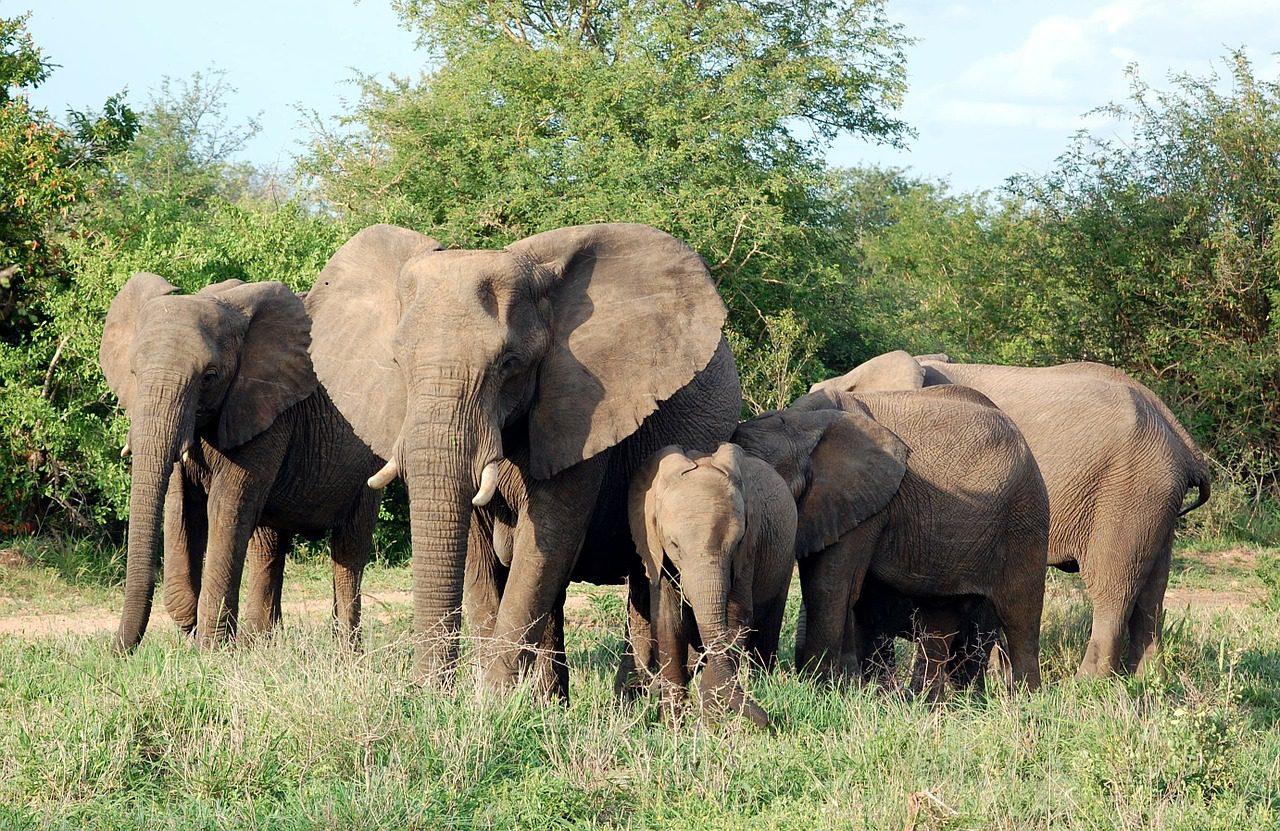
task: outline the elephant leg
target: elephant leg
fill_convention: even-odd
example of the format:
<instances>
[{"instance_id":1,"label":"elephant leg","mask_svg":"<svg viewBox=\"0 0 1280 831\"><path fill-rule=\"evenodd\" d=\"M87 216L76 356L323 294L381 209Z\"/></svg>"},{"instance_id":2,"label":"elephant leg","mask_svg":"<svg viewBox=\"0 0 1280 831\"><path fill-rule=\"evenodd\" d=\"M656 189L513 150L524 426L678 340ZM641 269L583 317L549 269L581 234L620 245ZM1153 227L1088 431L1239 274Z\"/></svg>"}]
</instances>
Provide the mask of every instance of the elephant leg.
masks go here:
<instances>
[{"instance_id":1,"label":"elephant leg","mask_svg":"<svg viewBox=\"0 0 1280 831\"><path fill-rule=\"evenodd\" d=\"M848 677L876 684L886 689L896 686L895 674L897 666L895 647L896 634L890 631L866 625L857 616L857 598L851 594L849 612L846 618L840 661L841 672Z\"/></svg>"},{"instance_id":2,"label":"elephant leg","mask_svg":"<svg viewBox=\"0 0 1280 831\"><path fill-rule=\"evenodd\" d=\"M197 615L197 642L204 647L213 647L234 637L238 624L240 583L250 539L265 502L268 486L239 467L217 472L211 485L208 504L209 534ZM279 468L279 458L268 468L273 472ZM265 478L268 484L273 475Z\"/></svg>"},{"instance_id":3,"label":"elephant leg","mask_svg":"<svg viewBox=\"0 0 1280 831\"><path fill-rule=\"evenodd\" d=\"M844 642L848 634L848 618L859 594L870 563L870 555L884 522L883 517L873 517L860 525L825 550L808 555L799 561L799 570L806 611L806 625L803 651L797 651L795 662L798 668L832 678L839 674Z\"/></svg>"},{"instance_id":4,"label":"elephant leg","mask_svg":"<svg viewBox=\"0 0 1280 831\"><path fill-rule=\"evenodd\" d=\"M183 475L181 465L175 464L166 495L164 519L164 600L167 611L183 633L189 636L196 628L201 571L207 542L207 515L206 498L202 489Z\"/></svg>"},{"instance_id":5,"label":"elephant leg","mask_svg":"<svg viewBox=\"0 0 1280 831\"><path fill-rule=\"evenodd\" d=\"M947 666L959 626L957 616L949 610L934 609L930 610L918 610L916 614L915 638L918 645L916 663L914 668L911 689L914 694L925 694L930 702L939 703L944 699L947 680Z\"/></svg>"},{"instance_id":6,"label":"elephant leg","mask_svg":"<svg viewBox=\"0 0 1280 831\"><path fill-rule=\"evenodd\" d=\"M292 542L293 535L260 525L254 531L248 543L245 561L246 583L246 599L245 610L240 622L242 632L251 635L264 635L274 629L281 621L281 597L286 554Z\"/></svg>"},{"instance_id":7,"label":"elephant leg","mask_svg":"<svg viewBox=\"0 0 1280 831\"><path fill-rule=\"evenodd\" d=\"M1142 539L1143 531L1130 522L1103 517L1099 521L1101 527L1090 540L1088 559L1081 562L1081 574L1093 604L1093 621L1089 642L1076 676L1106 677L1122 672L1126 631L1139 589L1151 568L1142 566L1142 553L1150 544Z\"/></svg>"},{"instance_id":8,"label":"elephant leg","mask_svg":"<svg viewBox=\"0 0 1280 831\"><path fill-rule=\"evenodd\" d=\"M662 711L666 719L673 720L679 717L687 697L690 652L686 624L684 606L679 587L664 577L650 583L651 620L657 647L657 673Z\"/></svg>"},{"instance_id":9,"label":"elephant leg","mask_svg":"<svg viewBox=\"0 0 1280 831\"><path fill-rule=\"evenodd\" d=\"M953 643L947 663L947 677L953 687L958 690L981 689L985 686L985 677L990 655L997 642L998 634L985 622L979 618L963 620L959 632Z\"/></svg>"},{"instance_id":10,"label":"elephant leg","mask_svg":"<svg viewBox=\"0 0 1280 831\"><path fill-rule=\"evenodd\" d=\"M628 602L624 649L614 681L614 698L621 703L633 701L652 683L655 668L653 632L649 617L650 613L649 582L641 566L637 566L628 577Z\"/></svg>"},{"instance_id":11,"label":"elephant leg","mask_svg":"<svg viewBox=\"0 0 1280 831\"><path fill-rule=\"evenodd\" d=\"M787 595L783 595L757 607L755 611L755 627L748 641L748 655L761 668L766 671L772 671L776 663Z\"/></svg>"},{"instance_id":12,"label":"elephant leg","mask_svg":"<svg viewBox=\"0 0 1280 831\"><path fill-rule=\"evenodd\" d=\"M564 593L583 544L605 474L605 454L600 454L565 471L529 490L527 510L517 518L511 568L500 604L484 672L484 683L492 689L513 684L532 668L543 633L555 610L562 605Z\"/></svg>"},{"instance_id":13,"label":"elephant leg","mask_svg":"<svg viewBox=\"0 0 1280 831\"><path fill-rule=\"evenodd\" d=\"M360 500L349 522L335 529L331 535L331 555L333 571L333 620L338 640L356 653L362 651L361 619L362 611L361 585L363 573L370 559L374 527L381 495L376 491L367 489L361 492Z\"/></svg>"},{"instance_id":14,"label":"elephant leg","mask_svg":"<svg viewBox=\"0 0 1280 831\"><path fill-rule=\"evenodd\" d=\"M489 510L474 510L469 533L465 569L463 602L465 619L471 636L476 643L482 643L491 638L496 621L507 570L498 560L494 546L494 518Z\"/></svg>"},{"instance_id":15,"label":"elephant leg","mask_svg":"<svg viewBox=\"0 0 1280 831\"><path fill-rule=\"evenodd\" d=\"M1141 673L1151 665L1151 661L1160 646L1162 634L1163 612L1163 602L1171 565L1173 532L1171 528L1165 536L1156 559L1137 597L1129 621L1129 642L1126 669L1132 673Z\"/></svg>"},{"instance_id":16,"label":"elephant leg","mask_svg":"<svg viewBox=\"0 0 1280 831\"><path fill-rule=\"evenodd\" d=\"M1039 570L1039 584L1021 585L990 599L1004 633L1011 680L1015 686L1024 686L1030 690L1038 689L1041 681L1039 662L1039 644L1043 599L1043 571Z\"/></svg>"},{"instance_id":17,"label":"elephant leg","mask_svg":"<svg viewBox=\"0 0 1280 831\"><path fill-rule=\"evenodd\" d=\"M558 700L562 703L568 704L568 690L569 684L567 659L564 640L564 591L550 614L550 619L544 628L542 640L538 647L531 675L536 689L548 701Z\"/></svg>"},{"instance_id":18,"label":"elephant leg","mask_svg":"<svg viewBox=\"0 0 1280 831\"><path fill-rule=\"evenodd\" d=\"M889 631L862 632L860 637L855 636L855 640L859 645L862 678L875 682L886 689L896 688L897 684L896 674L898 669L896 635Z\"/></svg>"}]
</instances>

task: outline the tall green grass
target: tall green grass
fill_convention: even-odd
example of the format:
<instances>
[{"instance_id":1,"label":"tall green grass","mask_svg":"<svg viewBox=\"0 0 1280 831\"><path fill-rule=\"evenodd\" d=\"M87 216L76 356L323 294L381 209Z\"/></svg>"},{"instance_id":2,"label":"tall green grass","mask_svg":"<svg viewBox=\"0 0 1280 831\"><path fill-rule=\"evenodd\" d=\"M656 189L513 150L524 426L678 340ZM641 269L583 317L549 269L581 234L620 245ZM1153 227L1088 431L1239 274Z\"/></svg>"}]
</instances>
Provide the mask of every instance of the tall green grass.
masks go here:
<instances>
[{"instance_id":1,"label":"tall green grass","mask_svg":"<svg viewBox=\"0 0 1280 831\"><path fill-rule=\"evenodd\" d=\"M1070 678L1085 645L1087 613L1074 592L1055 587L1046 618L1043 661L1046 686L1035 694L959 697L939 707L873 689L823 686L798 677L786 662L767 677L750 673L745 680L775 722L765 733L737 720L707 722L693 715L672 727L662 723L652 702L616 707L610 694L622 620L621 604L607 595L594 598L569 631L573 700L567 707L543 705L524 693L496 695L479 692L468 663L451 692L420 688L412 679L408 611L371 626L365 655L344 655L321 623L293 623L270 641L214 652L197 652L168 631L152 632L136 655L117 659L102 638L0 639L0 823L3 828L916 828L1270 828L1280 822L1280 612L1257 607L1205 617L1172 615L1158 670L1143 678L1080 682Z\"/></svg>"}]
</instances>

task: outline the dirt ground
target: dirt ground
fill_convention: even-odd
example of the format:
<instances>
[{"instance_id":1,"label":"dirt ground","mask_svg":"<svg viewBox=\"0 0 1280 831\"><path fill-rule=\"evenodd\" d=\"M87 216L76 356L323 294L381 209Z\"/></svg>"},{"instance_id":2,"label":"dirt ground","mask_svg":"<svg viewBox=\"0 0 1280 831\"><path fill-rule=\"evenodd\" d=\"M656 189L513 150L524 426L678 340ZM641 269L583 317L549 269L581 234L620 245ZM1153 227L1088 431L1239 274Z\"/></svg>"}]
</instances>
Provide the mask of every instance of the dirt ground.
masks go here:
<instances>
[{"instance_id":1,"label":"dirt ground","mask_svg":"<svg viewBox=\"0 0 1280 831\"><path fill-rule=\"evenodd\" d=\"M38 637L56 634L94 634L113 631L119 622L119 609L91 605L75 612L0 616L0 636ZM1211 588L1173 587L1166 592L1165 607L1170 613L1187 612L1206 615L1234 608L1246 607L1260 600L1265 592L1257 588ZM1252 573L1256 566L1256 553L1246 549L1232 549L1223 551L1186 553L1180 556L1183 561L1200 565L1215 573ZM363 608L366 619L385 620L393 616L411 612L412 594L406 590L369 592L363 593ZM322 598L289 599L287 587L283 611L286 620L297 617L320 618L330 615L330 600ZM616 593L621 600L625 596L620 588L596 587L582 591L576 586L570 590L566 606L566 616L570 621L589 610L592 596L604 593ZM16 549L0 549L0 569L33 568ZM149 628L171 626L158 592Z\"/></svg>"}]
</instances>

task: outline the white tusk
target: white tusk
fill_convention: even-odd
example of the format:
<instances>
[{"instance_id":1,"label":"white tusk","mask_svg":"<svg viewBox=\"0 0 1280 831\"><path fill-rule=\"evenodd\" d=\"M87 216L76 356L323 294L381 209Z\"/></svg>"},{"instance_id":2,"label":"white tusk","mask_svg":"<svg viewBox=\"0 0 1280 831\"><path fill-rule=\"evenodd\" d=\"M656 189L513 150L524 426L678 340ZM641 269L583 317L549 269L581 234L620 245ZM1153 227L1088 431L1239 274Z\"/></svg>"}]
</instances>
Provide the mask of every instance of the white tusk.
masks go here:
<instances>
[{"instance_id":1,"label":"white tusk","mask_svg":"<svg viewBox=\"0 0 1280 831\"><path fill-rule=\"evenodd\" d=\"M385 464L381 469L367 480L368 487L372 489L382 489L399 475L399 469L393 458Z\"/></svg>"},{"instance_id":2,"label":"white tusk","mask_svg":"<svg viewBox=\"0 0 1280 831\"><path fill-rule=\"evenodd\" d=\"M120 458L124 459L131 455L131 448L130 444L127 440L120 451Z\"/></svg>"},{"instance_id":3,"label":"white tusk","mask_svg":"<svg viewBox=\"0 0 1280 831\"><path fill-rule=\"evenodd\" d=\"M184 464L189 463L189 450L184 450L181 456L181 460Z\"/></svg>"},{"instance_id":4,"label":"white tusk","mask_svg":"<svg viewBox=\"0 0 1280 831\"><path fill-rule=\"evenodd\" d=\"M496 491L498 475L498 463L495 459L486 465L482 472L479 489L472 501L474 506L483 506L488 504Z\"/></svg>"}]
</instances>

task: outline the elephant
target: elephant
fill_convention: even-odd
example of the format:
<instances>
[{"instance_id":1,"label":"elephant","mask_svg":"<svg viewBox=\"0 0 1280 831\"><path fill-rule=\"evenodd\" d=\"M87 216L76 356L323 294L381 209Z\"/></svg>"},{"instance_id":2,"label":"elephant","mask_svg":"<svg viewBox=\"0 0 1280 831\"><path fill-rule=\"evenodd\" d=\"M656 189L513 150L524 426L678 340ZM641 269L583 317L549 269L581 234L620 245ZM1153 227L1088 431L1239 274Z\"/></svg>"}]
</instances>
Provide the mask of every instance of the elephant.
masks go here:
<instances>
[{"instance_id":1,"label":"elephant","mask_svg":"<svg viewBox=\"0 0 1280 831\"><path fill-rule=\"evenodd\" d=\"M676 713L686 691L692 634L685 629L685 604L692 608L697 638L704 650L700 679L703 707L741 713L758 726L768 726L768 715L744 693L738 681L738 651L745 648L761 667L770 668L774 664L795 558L796 506L789 489L772 467L729 443L722 443L714 453L687 453L677 445L665 447L647 461L631 480L629 503L630 530L650 584L651 621L657 643L657 667L665 703Z\"/></svg>"},{"instance_id":2,"label":"elephant","mask_svg":"<svg viewBox=\"0 0 1280 831\"><path fill-rule=\"evenodd\" d=\"M867 574L904 596L955 603L984 599L990 602L1007 642L1013 682L1032 688L1039 686L1038 648L1048 530L1047 494L1033 457L1012 421L980 394L958 386L918 391L861 395L821 392L803 396L785 410L764 414L741 424L732 438L745 451L770 463L784 478L798 504L796 548L806 620L805 638L797 644L796 665L829 676L860 674L865 657L855 611Z\"/></svg>"},{"instance_id":3,"label":"elephant","mask_svg":"<svg viewBox=\"0 0 1280 831\"><path fill-rule=\"evenodd\" d=\"M568 699L568 678L563 645L563 601L570 580L616 583L640 569L627 524L627 487L632 475L648 456L669 443L707 452L731 435L740 415L741 391L735 364L721 333L726 311L700 255L665 232L639 224L594 224L549 230L496 250L446 250L425 234L388 224L361 229L331 257L305 301L315 324L311 352L317 374L358 435L389 462L369 482L376 487L402 475L410 498L416 672L426 682L449 684L459 657L464 582L468 628L482 646L479 663L484 686L500 689L528 675L546 695Z\"/></svg>"},{"instance_id":4,"label":"elephant","mask_svg":"<svg viewBox=\"0 0 1280 831\"><path fill-rule=\"evenodd\" d=\"M961 690L983 686L988 663L1000 640L999 621L990 602L977 597L949 598L912 597L903 595L868 574L854 609L859 637L858 648L864 676L876 677L885 685L895 666L893 639L898 636L913 641L917 646L910 687L913 694L925 693L930 701L941 701L948 686Z\"/></svg>"},{"instance_id":5,"label":"elephant","mask_svg":"<svg viewBox=\"0 0 1280 831\"><path fill-rule=\"evenodd\" d=\"M1177 419L1154 393L1121 371L1099 363L1079 362L1039 368L953 363L943 354L915 358L900 350L871 359L842 376L816 384L814 390L859 391L919 388L959 383L984 393L1019 426L1039 465L1050 496L1049 565L1081 574L1093 605L1092 631L1078 673L1086 677L1144 670L1159 647L1166 587L1177 518L1209 500L1212 480L1204 456ZM1194 487L1199 491L1194 501L1184 507L1185 494Z\"/></svg>"},{"instance_id":6,"label":"elephant","mask_svg":"<svg viewBox=\"0 0 1280 831\"><path fill-rule=\"evenodd\" d=\"M367 489L364 481L384 464L354 433L317 380L307 352L311 326L301 298L279 282L247 283L230 279L185 296L158 274L137 273L128 280L110 305L101 341L100 364L109 385L130 418L129 439L122 454L133 457L124 609L115 642L121 651L133 650L143 637L150 614L162 525L165 544L165 601L172 618L203 646L213 646L235 634L238 623L240 581L248 557L250 574L249 630L266 628L279 618L279 596L284 554L292 535L331 535L338 627L350 643L358 644L361 576L369 555L380 493Z\"/></svg>"}]
</instances>

